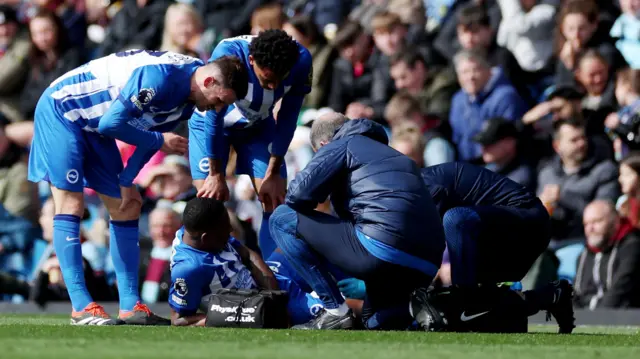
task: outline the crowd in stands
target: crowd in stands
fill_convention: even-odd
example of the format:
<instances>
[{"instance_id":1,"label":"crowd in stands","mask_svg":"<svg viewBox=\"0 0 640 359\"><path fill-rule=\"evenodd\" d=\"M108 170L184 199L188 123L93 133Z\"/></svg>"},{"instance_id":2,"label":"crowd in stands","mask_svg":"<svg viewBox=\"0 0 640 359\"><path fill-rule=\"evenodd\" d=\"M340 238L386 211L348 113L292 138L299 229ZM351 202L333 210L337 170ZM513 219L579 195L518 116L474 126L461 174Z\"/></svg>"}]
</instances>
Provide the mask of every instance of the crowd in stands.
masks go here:
<instances>
[{"instance_id":1,"label":"crowd in stands","mask_svg":"<svg viewBox=\"0 0 640 359\"><path fill-rule=\"evenodd\" d=\"M96 57L133 48L173 51L207 60L214 47L223 39L279 27L309 49L313 57L313 91L306 97L295 135L286 158L290 180L313 156L308 137L311 121L329 108L346 114L349 118L369 118L386 126L392 147L415 160L420 167L458 160L479 164L507 176L536 192L549 211L552 223L552 245L522 282L528 288L561 276L575 282L577 308L640 307L640 155L633 151L640 146L640 0L176 0L0 0L0 299L41 303L68 299L51 243L53 206L47 184L28 183L26 161L33 129L32 121L37 101L46 87L60 75ZM135 180L144 198L140 245L142 249L140 276L142 298L148 303L167 301L171 245L186 201L195 196L187 158L158 152ZM82 224L83 253L90 291L96 300L117 300L115 279L108 251L108 218L94 191L86 190L87 208ZM232 197L228 204L236 238L255 248L262 212L248 178L233 176L233 152L227 174ZM134 150L129 144L119 143L124 163ZM438 280L447 283L446 262ZM178 131L187 136L184 124Z\"/></svg>"}]
</instances>

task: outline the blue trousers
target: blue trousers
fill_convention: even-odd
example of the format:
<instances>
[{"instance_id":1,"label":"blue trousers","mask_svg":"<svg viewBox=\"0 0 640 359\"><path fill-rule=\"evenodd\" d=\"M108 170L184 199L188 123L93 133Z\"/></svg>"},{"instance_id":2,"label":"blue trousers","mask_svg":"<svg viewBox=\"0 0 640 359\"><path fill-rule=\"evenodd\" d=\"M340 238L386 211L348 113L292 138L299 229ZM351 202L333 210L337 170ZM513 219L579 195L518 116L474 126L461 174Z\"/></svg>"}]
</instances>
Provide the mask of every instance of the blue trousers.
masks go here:
<instances>
[{"instance_id":1,"label":"blue trousers","mask_svg":"<svg viewBox=\"0 0 640 359\"><path fill-rule=\"evenodd\" d=\"M548 213L541 203L536 203L530 207L524 208L501 206L486 206L456 207L447 211L443 218L443 222L451 267L453 284L463 286L481 283L518 282L524 277L540 254L546 249L550 242L549 221Z\"/></svg>"},{"instance_id":2,"label":"blue trousers","mask_svg":"<svg viewBox=\"0 0 640 359\"><path fill-rule=\"evenodd\" d=\"M414 269L383 261L370 254L362 245L358 238L354 224L320 212L301 214L285 205L280 205L271 216L270 227L272 236L291 265L318 295L328 309L336 308L345 301L331 272L331 263L346 274L365 281L367 290L363 308L363 322L366 328L382 330L407 329L412 320L408 310L411 292L417 288L428 286L432 279L427 275Z\"/></svg>"}]
</instances>

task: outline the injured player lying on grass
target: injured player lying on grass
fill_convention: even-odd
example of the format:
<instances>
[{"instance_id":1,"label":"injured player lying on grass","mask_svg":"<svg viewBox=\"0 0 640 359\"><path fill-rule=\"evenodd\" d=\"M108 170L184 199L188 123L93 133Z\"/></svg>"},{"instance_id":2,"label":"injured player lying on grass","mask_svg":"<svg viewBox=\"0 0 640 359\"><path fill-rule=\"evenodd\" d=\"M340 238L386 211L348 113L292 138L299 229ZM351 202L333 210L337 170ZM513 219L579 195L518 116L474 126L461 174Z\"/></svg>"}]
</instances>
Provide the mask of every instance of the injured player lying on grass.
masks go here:
<instances>
[{"instance_id":1,"label":"injured player lying on grass","mask_svg":"<svg viewBox=\"0 0 640 359\"><path fill-rule=\"evenodd\" d=\"M188 202L183 215L184 226L176 233L171 260L171 271L172 285L170 289L169 301L172 311L171 320L173 325L182 326L205 326L206 310L199 312L209 295L222 288L285 290L289 293L288 310L291 324L307 323L323 307L320 299L300 289L298 285L287 277L274 273L258 254L252 251L230 236L231 228L229 216L223 202L214 199L196 198Z\"/></svg>"}]
</instances>

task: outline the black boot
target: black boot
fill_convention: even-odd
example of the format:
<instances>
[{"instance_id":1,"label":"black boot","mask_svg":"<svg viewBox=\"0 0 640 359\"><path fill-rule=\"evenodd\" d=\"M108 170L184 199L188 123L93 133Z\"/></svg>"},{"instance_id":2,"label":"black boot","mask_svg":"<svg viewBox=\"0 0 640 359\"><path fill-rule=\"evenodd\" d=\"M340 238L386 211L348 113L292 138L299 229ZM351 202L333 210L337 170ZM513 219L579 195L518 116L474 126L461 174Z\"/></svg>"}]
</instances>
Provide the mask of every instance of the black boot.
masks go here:
<instances>
[{"instance_id":1,"label":"black boot","mask_svg":"<svg viewBox=\"0 0 640 359\"><path fill-rule=\"evenodd\" d=\"M559 334L571 334L575 326L575 322L573 306L573 286L566 280L560 280L549 283L546 287L538 289L524 292L525 300L529 315L534 314L541 310L547 310L547 321L552 316L554 317L559 326Z\"/></svg>"}]
</instances>

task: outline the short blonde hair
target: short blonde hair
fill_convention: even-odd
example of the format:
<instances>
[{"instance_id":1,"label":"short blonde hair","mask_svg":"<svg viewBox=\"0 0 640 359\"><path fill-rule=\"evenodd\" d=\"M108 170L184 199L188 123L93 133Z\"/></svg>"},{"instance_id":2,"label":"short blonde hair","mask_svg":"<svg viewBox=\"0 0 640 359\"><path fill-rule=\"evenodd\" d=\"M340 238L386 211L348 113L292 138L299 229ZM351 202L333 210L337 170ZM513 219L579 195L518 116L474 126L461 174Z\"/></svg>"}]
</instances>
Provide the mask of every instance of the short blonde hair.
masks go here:
<instances>
[{"instance_id":1,"label":"short blonde hair","mask_svg":"<svg viewBox=\"0 0 640 359\"><path fill-rule=\"evenodd\" d=\"M417 124L409 120L404 120L392 130L391 147L395 148L396 144L401 143L409 143L414 151L419 153L423 153L426 146L426 141L420 129Z\"/></svg>"}]
</instances>

